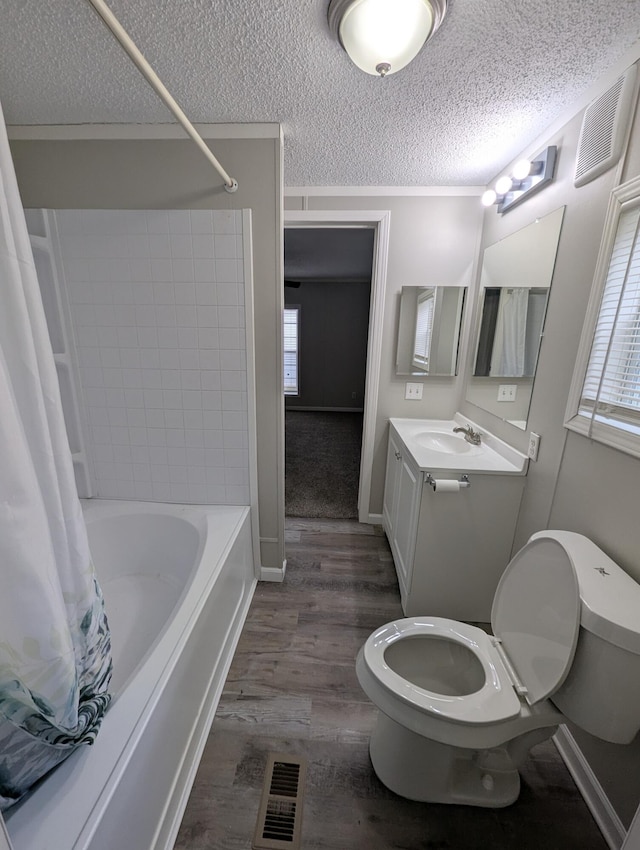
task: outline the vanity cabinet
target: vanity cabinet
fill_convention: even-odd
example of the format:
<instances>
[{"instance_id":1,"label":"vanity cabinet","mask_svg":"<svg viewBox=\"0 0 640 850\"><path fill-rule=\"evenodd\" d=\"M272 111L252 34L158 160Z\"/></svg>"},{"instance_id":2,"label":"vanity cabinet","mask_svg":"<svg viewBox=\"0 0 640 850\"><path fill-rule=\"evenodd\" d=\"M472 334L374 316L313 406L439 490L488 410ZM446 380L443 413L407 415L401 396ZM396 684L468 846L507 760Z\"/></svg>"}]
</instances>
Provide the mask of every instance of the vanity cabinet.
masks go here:
<instances>
[{"instance_id":1,"label":"vanity cabinet","mask_svg":"<svg viewBox=\"0 0 640 850\"><path fill-rule=\"evenodd\" d=\"M410 585L416 541L417 524L420 505L420 492L422 488L422 475L393 428L389 438L383 508L383 523L392 551L403 601Z\"/></svg>"},{"instance_id":2,"label":"vanity cabinet","mask_svg":"<svg viewBox=\"0 0 640 850\"><path fill-rule=\"evenodd\" d=\"M470 486L457 492L435 492L426 480L427 470L421 469L394 426L390 424L383 509L383 526L390 544L398 578L403 610L406 616L427 615L474 622L489 622L493 597L499 580L510 559L516 522L525 480L522 475L490 474L469 470ZM430 471L434 478L458 480L463 472L442 467Z\"/></svg>"}]
</instances>

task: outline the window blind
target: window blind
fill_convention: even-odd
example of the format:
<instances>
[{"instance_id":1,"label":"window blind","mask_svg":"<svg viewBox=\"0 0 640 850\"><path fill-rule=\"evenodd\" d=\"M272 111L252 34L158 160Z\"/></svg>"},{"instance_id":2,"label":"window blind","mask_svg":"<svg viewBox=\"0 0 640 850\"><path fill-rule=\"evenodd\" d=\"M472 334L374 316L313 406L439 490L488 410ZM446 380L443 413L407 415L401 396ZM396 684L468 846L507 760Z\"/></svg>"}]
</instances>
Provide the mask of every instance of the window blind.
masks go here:
<instances>
[{"instance_id":1,"label":"window blind","mask_svg":"<svg viewBox=\"0 0 640 850\"><path fill-rule=\"evenodd\" d=\"M284 329L283 333L284 363L284 395L299 395L299 307L284 308Z\"/></svg>"},{"instance_id":2,"label":"window blind","mask_svg":"<svg viewBox=\"0 0 640 850\"><path fill-rule=\"evenodd\" d=\"M428 293L421 295L418 300L417 307L416 325L413 358L413 365L423 368L428 366L433 327L434 311L435 300L433 290Z\"/></svg>"},{"instance_id":3,"label":"window blind","mask_svg":"<svg viewBox=\"0 0 640 850\"><path fill-rule=\"evenodd\" d=\"M640 206L621 211L618 223L583 387L579 413L590 418L590 432L596 419L618 427L640 426Z\"/></svg>"}]
</instances>

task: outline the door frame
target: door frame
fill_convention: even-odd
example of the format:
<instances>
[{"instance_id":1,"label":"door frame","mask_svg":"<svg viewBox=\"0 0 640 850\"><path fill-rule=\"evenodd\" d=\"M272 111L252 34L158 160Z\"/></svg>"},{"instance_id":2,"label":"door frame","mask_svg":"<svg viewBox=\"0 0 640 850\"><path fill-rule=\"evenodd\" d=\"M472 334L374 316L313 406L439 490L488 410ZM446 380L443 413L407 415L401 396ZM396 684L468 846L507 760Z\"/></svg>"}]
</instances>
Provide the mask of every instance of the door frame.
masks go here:
<instances>
[{"instance_id":1,"label":"door frame","mask_svg":"<svg viewBox=\"0 0 640 850\"><path fill-rule=\"evenodd\" d=\"M375 229L372 271L363 419L363 427L358 498L358 520L362 523L373 522L370 512L370 498L380 377L384 311L387 277L390 219L390 210L320 210L284 211L284 228L337 228L366 227Z\"/></svg>"}]
</instances>

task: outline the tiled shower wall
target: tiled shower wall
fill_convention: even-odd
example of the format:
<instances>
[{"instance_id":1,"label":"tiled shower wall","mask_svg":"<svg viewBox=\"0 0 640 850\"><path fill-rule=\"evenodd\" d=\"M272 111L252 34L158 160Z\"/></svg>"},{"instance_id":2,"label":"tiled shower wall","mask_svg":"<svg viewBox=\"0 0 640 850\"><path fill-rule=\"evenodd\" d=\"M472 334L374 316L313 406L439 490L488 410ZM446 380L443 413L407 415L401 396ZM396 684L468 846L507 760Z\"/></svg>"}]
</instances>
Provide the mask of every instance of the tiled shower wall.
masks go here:
<instances>
[{"instance_id":1,"label":"tiled shower wall","mask_svg":"<svg viewBox=\"0 0 640 850\"><path fill-rule=\"evenodd\" d=\"M242 217L241 211L167 211L63 210L55 212L63 284L66 288L79 369L86 447L96 497L192 503L249 504L249 471Z\"/></svg>"}]
</instances>

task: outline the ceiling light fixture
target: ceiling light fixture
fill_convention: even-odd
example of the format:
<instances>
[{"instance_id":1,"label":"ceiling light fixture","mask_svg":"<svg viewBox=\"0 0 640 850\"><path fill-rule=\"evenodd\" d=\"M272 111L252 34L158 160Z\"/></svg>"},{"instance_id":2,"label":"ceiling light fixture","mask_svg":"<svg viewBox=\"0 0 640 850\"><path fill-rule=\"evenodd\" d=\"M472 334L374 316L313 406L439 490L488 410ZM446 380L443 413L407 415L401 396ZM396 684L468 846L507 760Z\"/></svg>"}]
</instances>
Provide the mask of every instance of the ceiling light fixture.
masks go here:
<instances>
[{"instance_id":1,"label":"ceiling light fixture","mask_svg":"<svg viewBox=\"0 0 640 850\"><path fill-rule=\"evenodd\" d=\"M384 77L400 70L413 60L425 43L436 32L446 14L447 0L330 0L328 11L328 20L330 28L352 60L360 69L371 75Z\"/></svg>"},{"instance_id":2,"label":"ceiling light fixture","mask_svg":"<svg viewBox=\"0 0 640 850\"><path fill-rule=\"evenodd\" d=\"M510 175L504 175L497 180L493 188L484 192L481 199L482 204L487 207L497 203L497 212L503 213L525 200L531 195L551 182L554 176L557 156L557 146L550 146L531 160L521 160L516 163Z\"/></svg>"}]
</instances>

